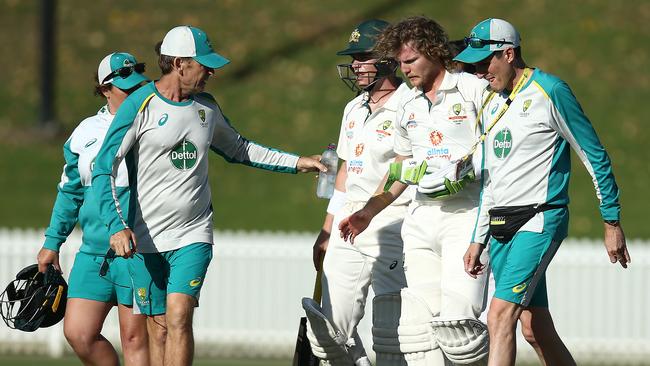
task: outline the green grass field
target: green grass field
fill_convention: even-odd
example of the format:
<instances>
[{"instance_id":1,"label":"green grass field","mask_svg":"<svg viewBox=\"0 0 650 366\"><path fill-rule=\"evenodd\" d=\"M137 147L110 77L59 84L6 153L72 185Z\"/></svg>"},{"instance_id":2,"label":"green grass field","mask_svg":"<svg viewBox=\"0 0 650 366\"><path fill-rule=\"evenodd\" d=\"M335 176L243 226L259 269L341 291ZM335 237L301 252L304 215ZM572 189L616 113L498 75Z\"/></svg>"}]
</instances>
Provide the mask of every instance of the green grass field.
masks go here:
<instances>
[{"instance_id":1,"label":"green grass field","mask_svg":"<svg viewBox=\"0 0 650 366\"><path fill-rule=\"evenodd\" d=\"M62 165L61 144L81 119L96 112L102 101L92 96L92 76L101 57L115 50L128 50L147 63L150 77L158 76L153 47L173 25L193 24L207 31L215 48L233 61L207 85L235 126L244 136L264 144L304 154L320 153L328 143L337 140L342 108L353 95L338 79L335 65L349 60L334 53L345 46L352 28L361 20L376 17L394 21L409 15L428 15L438 20L453 38L462 38L476 22L492 15L514 22L522 34L524 55L528 63L560 76L571 85L613 159L623 206L623 225L629 238L650 238L650 225L645 224L647 195L646 186L650 173L647 166L649 131L643 123L646 115L642 108L650 96L650 75L644 70L649 60L649 40L650 3L644 0L631 0L624 3L595 0L577 1L496 0L488 2L461 0L455 2L363 0L352 3L343 0L294 2L289 0L197 1L181 8L171 0L127 2L97 2L88 8L81 0L58 2L57 64L55 105L61 129L56 138L44 138L38 123L38 1L0 0L0 48L7 57L7 69L0 74L0 191L0 227L46 227ZM241 166L231 166L215 155L210 164L216 227L220 229L299 230L315 231L321 226L326 201L316 199L314 176L270 174ZM593 183L577 159L573 162L571 236L600 237L602 232Z\"/></svg>"}]
</instances>

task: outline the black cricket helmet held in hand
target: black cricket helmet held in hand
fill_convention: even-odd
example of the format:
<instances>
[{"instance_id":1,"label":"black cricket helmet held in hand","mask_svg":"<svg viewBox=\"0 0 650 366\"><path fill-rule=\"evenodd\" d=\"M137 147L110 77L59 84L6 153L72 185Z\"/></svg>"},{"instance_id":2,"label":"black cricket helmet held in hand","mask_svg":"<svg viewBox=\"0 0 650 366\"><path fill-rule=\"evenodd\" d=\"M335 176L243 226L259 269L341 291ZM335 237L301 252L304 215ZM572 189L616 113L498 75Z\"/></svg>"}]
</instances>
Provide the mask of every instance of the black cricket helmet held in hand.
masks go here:
<instances>
[{"instance_id":1,"label":"black cricket helmet held in hand","mask_svg":"<svg viewBox=\"0 0 650 366\"><path fill-rule=\"evenodd\" d=\"M68 286L61 273L50 264L45 273L39 273L37 263L23 269L16 275L16 279L11 282L0 296L0 314L5 322L10 328L30 332L40 328L50 327L63 319L65 312Z\"/></svg>"}]
</instances>

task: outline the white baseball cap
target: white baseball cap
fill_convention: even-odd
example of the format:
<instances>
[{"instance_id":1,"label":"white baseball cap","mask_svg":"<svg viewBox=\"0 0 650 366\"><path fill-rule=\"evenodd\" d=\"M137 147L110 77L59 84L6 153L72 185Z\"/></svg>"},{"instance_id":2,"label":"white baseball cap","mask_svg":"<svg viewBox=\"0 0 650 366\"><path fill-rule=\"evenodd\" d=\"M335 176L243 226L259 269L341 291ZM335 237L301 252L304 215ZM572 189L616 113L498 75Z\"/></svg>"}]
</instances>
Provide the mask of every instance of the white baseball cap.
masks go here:
<instances>
[{"instance_id":1,"label":"white baseball cap","mask_svg":"<svg viewBox=\"0 0 650 366\"><path fill-rule=\"evenodd\" d=\"M126 90L134 87L144 81L150 80L141 73L144 72L144 64L138 64L134 56L128 53L122 52L116 52L105 56L100 63L98 69L98 81L100 85L106 85L111 84L121 89Z\"/></svg>"},{"instance_id":2,"label":"white baseball cap","mask_svg":"<svg viewBox=\"0 0 650 366\"><path fill-rule=\"evenodd\" d=\"M490 56L493 52L504 50L510 48L516 48L520 46L520 36L514 26L505 20L493 18L489 18L477 24L471 31L469 37L465 38L466 48L453 59L465 63L476 63L481 61Z\"/></svg>"},{"instance_id":3,"label":"white baseball cap","mask_svg":"<svg viewBox=\"0 0 650 366\"><path fill-rule=\"evenodd\" d=\"M223 67L231 61L213 51L210 41L205 32L198 28L189 26L179 26L170 30L165 36L159 52L163 55L178 57L191 57L203 66L215 69Z\"/></svg>"}]
</instances>

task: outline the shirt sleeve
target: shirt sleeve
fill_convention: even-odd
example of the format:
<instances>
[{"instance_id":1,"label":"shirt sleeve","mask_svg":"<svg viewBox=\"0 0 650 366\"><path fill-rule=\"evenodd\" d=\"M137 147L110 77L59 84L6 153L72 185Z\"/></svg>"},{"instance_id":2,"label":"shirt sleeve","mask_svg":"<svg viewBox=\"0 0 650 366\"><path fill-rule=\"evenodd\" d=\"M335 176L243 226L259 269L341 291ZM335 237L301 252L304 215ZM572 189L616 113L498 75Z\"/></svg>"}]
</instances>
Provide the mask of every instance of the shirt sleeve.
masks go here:
<instances>
[{"instance_id":1,"label":"shirt sleeve","mask_svg":"<svg viewBox=\"0 0 650 366\"><path fill-rule=\"evenodd\" d=\"M481 190L479 198L479 202L477 216L474 228L472 235L471 242L485 244L486 242L489 229L489 211L494 205L494 203L491 192L490 179L489 173L485 169L485 155L483 151L485 148L484 144L481 144L481 148L476 152L481 151L481 155L484 159L481 159L481 175L480 179L481 183Z\"/></svg>"},{"instance_id":2,"label":"shirt sleeve","mask_svg":"<svg viewBox=\"0 0 650 366\"><path fill-rule=\"evenodd\" d=\"M78 220L79 210L83 203L84 195L84 190L78 168L78 163L79 155L71 150L72 137L64 144L63 151L65 162L60 182L57 188L58 192L51 215L50 223L45 232L45 241L42 248L53 250L58 252L60 248L74 228Z\"/></svg>"},{"instance_id":3,"label":"shirt sleeve","mask_svg":"<svg viewBox=\"0 0 650 366\"><path fill-rule=\"evenodd\" d=\"M411 143L406 128L406 122L407 124L405 106L402 99L399 103L397 108L396 115L397 126L395 126L395 130L394 145L393 149L396 154L406 156L413 156Z\"/></svg>"},{"instance_id":4,"label":"shirt sleeve","mask_svg":"<svg viewBox=\"0 0 650 366\"><path fill-rule=\"evenodd\" d=\"M591 123L586 116L568 85L564 82L558 82L553 87L550 97L552 102L551 113L553 117L552 123L562 137L567 140L579 157L591 176L600 204L601 217L605 220L620 220L619 191L613 173L610 158L601 143Z\"/></svg>"},{"instance_id":5,"label":"shirt sleeve","mask_svg":"<svg viewBox=\"0 0 650 366\"><path fill-rule=\"evenodd\" d=\"M337 149L336 151L339 158L348 162L349 158L349 151L348 140L347 134L353 132L349 132L348 129L349 127L351 129L348 124L347 117L349 115L350 111L353 107L346 107L343 114L342 119L338 142Z\"/></svg>"},{"instance_id":6,"label":"shirt sleeve","mask_svg":"<svg viewBox=\"0 0 650 366\"><path fill-rule=\"evenodd\" d=\"M97 155L93 172L92 189L99 206L100 216L107 227L110 236L129 227L120 207L116 191L115 180L120 164L135 143L137 136L136 132L139 124L138 118L138 109L132 101L127 99L120 107L107 132L104 142Z\"/></svg>"},{"instance_id":7,"label":"shirt sleeve","mask_svg":"<svg viewBox=\"0 0 650 366\"><path fill-rule=\"evenodd\" d=\"M264 146L249 140L239 134L224 115L220 113L215 113L214 129L211 144L211 149L230 163L239 163L253 167L277 172L292 173L297 173L296 165L300 156Z\"/></svg>"}]
</instances>

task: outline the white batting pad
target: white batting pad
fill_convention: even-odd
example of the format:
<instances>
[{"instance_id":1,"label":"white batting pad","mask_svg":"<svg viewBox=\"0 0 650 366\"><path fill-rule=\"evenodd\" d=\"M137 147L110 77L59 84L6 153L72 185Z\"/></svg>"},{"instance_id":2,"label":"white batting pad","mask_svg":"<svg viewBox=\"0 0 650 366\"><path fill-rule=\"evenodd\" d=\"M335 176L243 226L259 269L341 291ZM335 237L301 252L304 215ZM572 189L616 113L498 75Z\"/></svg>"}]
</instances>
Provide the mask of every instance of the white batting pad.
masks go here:
<instances>
[{"instance_id":1,"label":"white batting pad","mask_svg":"<svg viewBox=\"0 0 650 366\"><path fill-rule=\"evenodd\" d=\"M398 329L398 338L400 345L400 349L409 366L440 366L444 365L444 360L438 349L439 347L435 337L432 324L433 316L424 299L405 288L401 292L402 309Z\"/></svg>"},{"instance_id":2,"label":"white batting pad","mask_svg":"<svg viewBox=\"0 0 650 366\"><path fill-rule=\"evenodd\" d=\"M345 345L347 341L347 337L341 332L336 329L322 312L320 305L310 298L302 298L302 306L305 311L308 320L307 329L307 336L311 344L313 354L319 358L328 361L325 364L333 366L348 366L353 365L353 361L348 353Z\"/></svg>"},{"instance_id":3,"label":"white batting pad","mask_svg":"<svg viewBox=\"0 0 650 366\"><path fill-rule=\"evenodd\" d=\"M440 347L450 361L462 365L475 364L486 359L489 349L489 340L487 326L479 320L469 318L464 319L452 320L434 320L433 324L436 338Z\"/></svg>"}]
</instances>

